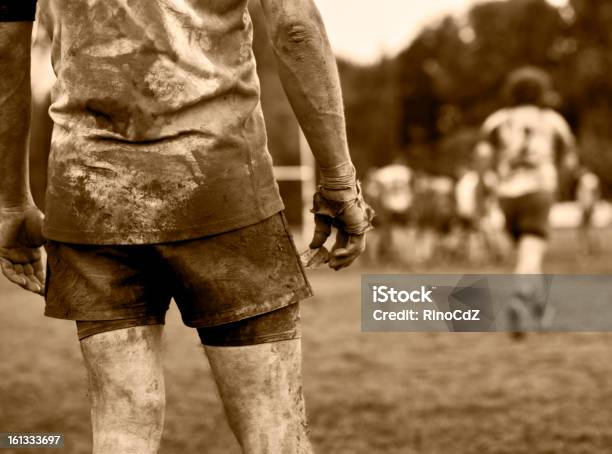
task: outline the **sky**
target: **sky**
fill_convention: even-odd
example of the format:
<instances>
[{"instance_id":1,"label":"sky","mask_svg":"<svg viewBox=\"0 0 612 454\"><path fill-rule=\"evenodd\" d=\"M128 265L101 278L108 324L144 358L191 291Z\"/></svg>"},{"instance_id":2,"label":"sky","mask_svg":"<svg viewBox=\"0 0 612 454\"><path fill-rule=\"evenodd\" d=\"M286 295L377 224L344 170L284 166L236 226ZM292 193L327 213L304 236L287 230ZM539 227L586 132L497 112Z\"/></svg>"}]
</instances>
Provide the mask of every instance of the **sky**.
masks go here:
<instances>
[{"instance_id":1,"label":"sky","mask_svg":"<svg viewBox=\"0 0 612 454\"><path fill-rule=\"evenodd\" d=\"M326 24L331 43L338 55L360 63L373 63L385 55L393 56L415 37L422 26L449 13L461 13L479 0L315 0ZM557 6L563 5L567 0L546 0Z\"/></svg>"},{"instance_id":2,"label":"sky","mask_svg":"<svg viewBox=\"0 0 612 454\"><path fill-rule=\"evenodd\" d=\"M315 0L324 19L332 46L338 55L362 63L372 63L384 55L393 55L402 49L418 32L423 25L448 13L457 13L465 10L478 0Z\"/></svg>"}]
</instances>

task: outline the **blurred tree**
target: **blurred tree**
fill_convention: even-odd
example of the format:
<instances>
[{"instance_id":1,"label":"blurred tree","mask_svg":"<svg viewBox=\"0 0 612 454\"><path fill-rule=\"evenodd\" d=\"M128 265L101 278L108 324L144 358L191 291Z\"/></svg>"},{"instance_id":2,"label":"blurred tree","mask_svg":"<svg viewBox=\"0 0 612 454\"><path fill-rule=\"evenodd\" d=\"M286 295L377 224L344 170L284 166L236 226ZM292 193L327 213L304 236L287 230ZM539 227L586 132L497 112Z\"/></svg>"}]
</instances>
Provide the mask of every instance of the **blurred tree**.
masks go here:
<instances>
[{"instance_id":1,"label":"blurred tree","mask_svg":"<svg viewBox=\"0 0 612 454\"><path fill-rule=\"evenodd\" d=\"M612 81L610 74L612 67L612 56L609 51L612 44L612 2L596 0L572 0L566 14L570 23L569 34L570 40L569 51L565 57L566 80L564 86L565 94L574 101L574 106L580 127L579 131L582 161L602 179L604 192L608 196L612 196L612 128Z\"/></svg>"},{"instance_id":2,"label":"blurred tree","mask_svg":"<svg viewBox=\"0 0 612 454\"><path fill-rule=\"evenodd\" d=\"M394 160L397 156L397 138L399 129L401 125L398 115L397 98L393 62L386 60L375 66L359 66L340 60L339 67L343 89L349 144L354 161L360 175L364 174L368 168L384 166Z\"/></svg>"}]
</instances>

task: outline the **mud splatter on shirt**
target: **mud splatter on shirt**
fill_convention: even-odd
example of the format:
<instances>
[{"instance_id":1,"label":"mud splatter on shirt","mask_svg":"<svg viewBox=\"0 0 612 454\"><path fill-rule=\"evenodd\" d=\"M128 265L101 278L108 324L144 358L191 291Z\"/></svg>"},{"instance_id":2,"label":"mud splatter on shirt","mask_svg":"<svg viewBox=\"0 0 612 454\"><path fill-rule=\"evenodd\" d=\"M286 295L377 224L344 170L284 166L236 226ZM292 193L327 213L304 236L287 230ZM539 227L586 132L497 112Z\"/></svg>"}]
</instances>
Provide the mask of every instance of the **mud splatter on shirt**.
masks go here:
<instances>
[{"instance_id":1,"label":"mud splatter on shirt","mask_svg":"<svg viewBox=\"0 0 612 454\"><path fill-rule=\"evenodd\" d=\"M52 38L52 58L57 80L52 92L51 116L55 123L49 162L45 232L48 238L62 242L93 244L141 244L184 240L231 230L260 221L282 209L268 151L252 47L252 27L245 0L42 0L38 18Z\"/></svg>"}]
</instances>

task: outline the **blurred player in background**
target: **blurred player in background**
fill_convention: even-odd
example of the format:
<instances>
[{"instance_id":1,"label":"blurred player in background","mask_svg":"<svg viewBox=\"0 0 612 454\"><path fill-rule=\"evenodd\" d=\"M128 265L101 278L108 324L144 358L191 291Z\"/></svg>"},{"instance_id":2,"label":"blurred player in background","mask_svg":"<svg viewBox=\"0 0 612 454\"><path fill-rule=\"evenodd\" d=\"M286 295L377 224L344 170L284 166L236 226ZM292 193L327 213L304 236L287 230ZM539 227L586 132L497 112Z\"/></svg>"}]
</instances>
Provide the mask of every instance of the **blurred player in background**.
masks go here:
<instances>
[{"instance_id":1,"label":"blurred player in background","mask_svg":"<svg viewBox=\"0 0 612 454\"><path fill-rule=\"evenodd\" d=\"M417 175L415 183L415 197L413 214L417 228L416 237L413 243L416 261L421 263L448 259L452 250L452 238L451 233L455 217L454 180L448 176L432 175L422 172Z\"/></svg>"},{"instance_id":2,"label":"blurred player in background","mask_svg":"<svg viewBox=\"0 0 612 454\"><path fill-rule=\"evenodd\" d=\"M57 80L51 92L49 110L53 122L44 218L34 203L28 180L28 132L30 121L30 59L35 0L0 0L0 263L4 276L25 289L46 296L46 316L74 320L89 377L94 454L127 453L150 454L158 452L164 423L165 401L161 340L165 314L173 297L186 325L195 328L203 344L232 429L245 453L311 453L302 391L299 301L312 294L290 236L268 152L252 43L252 27L246 0L187 2L175 0L42 0L38 14L51 46L35 46L34 53L50 51ZM329 256L330 268L348 267L362 252L373 214L364 202L348 148L337 67L318 10L312 0L261 0L284 88L317 161L322 181L314 197L316 228L310 248L318 250L337 227L336 242ZM34 87L35 116L44 116L48 102L45 87ZM38 131L32 136L33 152L45 154L48 131ZM45 243L48 255L46 282L39 248Z\"/></svg>"},{"instance_id":3,"label":"blurred player in background","mask_svg":"<svg viewBox=\"0 0 612 454\"><path fill-rule=\"evenodd\" d=\"M600 250L600 244L594 229L594 215L597 205L601 198L601 190L599 177L591 171L587 169L583 169L579 175L576 190L576 200L581 212L581 221L579 231L584 247L588 254L597 254Z\"/></svg>"},{"instance_id":4,"label":"blurred player in background","mask_svg":"<svg viewBox=\"0 0 612 454\"><path fill-rule=\"evenodd\" d=\"M554 201L558 183L558 167L562 165L572 166L576 161L574 151L575 141L569 126L562 116L548 106L553 93L549 76L537 68L528 67L517 70L508 77L506 91L509 105L488 117L482 128L482 139L475 150L479 159L488 160L498 176L497 194L506 219L506 228L516 243L517 251L515 273L521 275L542 274L549 230L549 212ZM542 326L550 316L546 302L546 290L543 280L535 279L519 279L519 287L509 309L509 319L512 331L520 335L526 323L535 322L537 326Z\"/></svg>"},{"instance_id":5,"label":"blurred player in background","mask_svg":"<svg viewBox=\"0 0 612 454\"><path fill-rule=\"evenodd\" d=\"M368 199L377 213L375 220L376 230L375 240L369 242L368 258L375 264L405 264L409 261L408 256L411 245L407 237L411 222L411 212L414 196L414 175L412 170L406 165L399 161L393 164L371 171L368 175L365 190Z\"/></svg>"},{"instance_id":6,"label":"blurred player in background","mask_svg":"<svg viewBox=\"0 0 612 454\"><path fill-rule=\"evenodd\" d=\"M492 211L495 207L495 202L494 192L496 184L496 178L493 172L487 169L481 169L477 160L473 168L463 166L459 169L457 181L455 185L455 204L457 253L461 260L469 260L478 259L487 262L500 259L500 249L496 243L495 230L491 224Z\"/></svg>"}]
</instances>

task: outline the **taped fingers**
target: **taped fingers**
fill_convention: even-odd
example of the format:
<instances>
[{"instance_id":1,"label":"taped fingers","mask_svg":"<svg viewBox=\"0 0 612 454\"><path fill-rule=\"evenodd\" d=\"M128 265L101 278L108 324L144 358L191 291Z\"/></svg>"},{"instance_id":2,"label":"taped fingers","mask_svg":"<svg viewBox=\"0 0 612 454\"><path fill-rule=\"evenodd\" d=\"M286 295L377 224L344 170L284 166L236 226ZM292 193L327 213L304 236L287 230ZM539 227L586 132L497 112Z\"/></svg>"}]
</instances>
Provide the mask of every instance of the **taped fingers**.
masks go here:
<instances>
[{"instance_id":1,"label":"taped fingers","mask_svg":"<svg viewBox=\"0 0 612 454\"><path fill-rule=\"evenodd\" d=\"M324 195L330 192L320 187L313 199L313 212L315 216L315 233L310 247L314 249L322 246L330 235L332 226L336 227L337 231L336 240L330 257L329 266L336 270L350 266L359 255L365 250L366 232L372 229L372 221L375 214L373 209L363 200L360 184L356 182L356 195L352 199L342 200L330 200Z\"/></svg>"},{"instance_id":2,"label":"taped fingers","mask_svg":"<svg viewBox=\"0 0 612 454\"><path fill-rule=\"evenodd\" d=\"M313 238L310 244L310 248L313 249L320 248L326 241L331 234L332 224L332 218L326 215L315 214L315 230Z\"/></svg>"}]
</instances>

